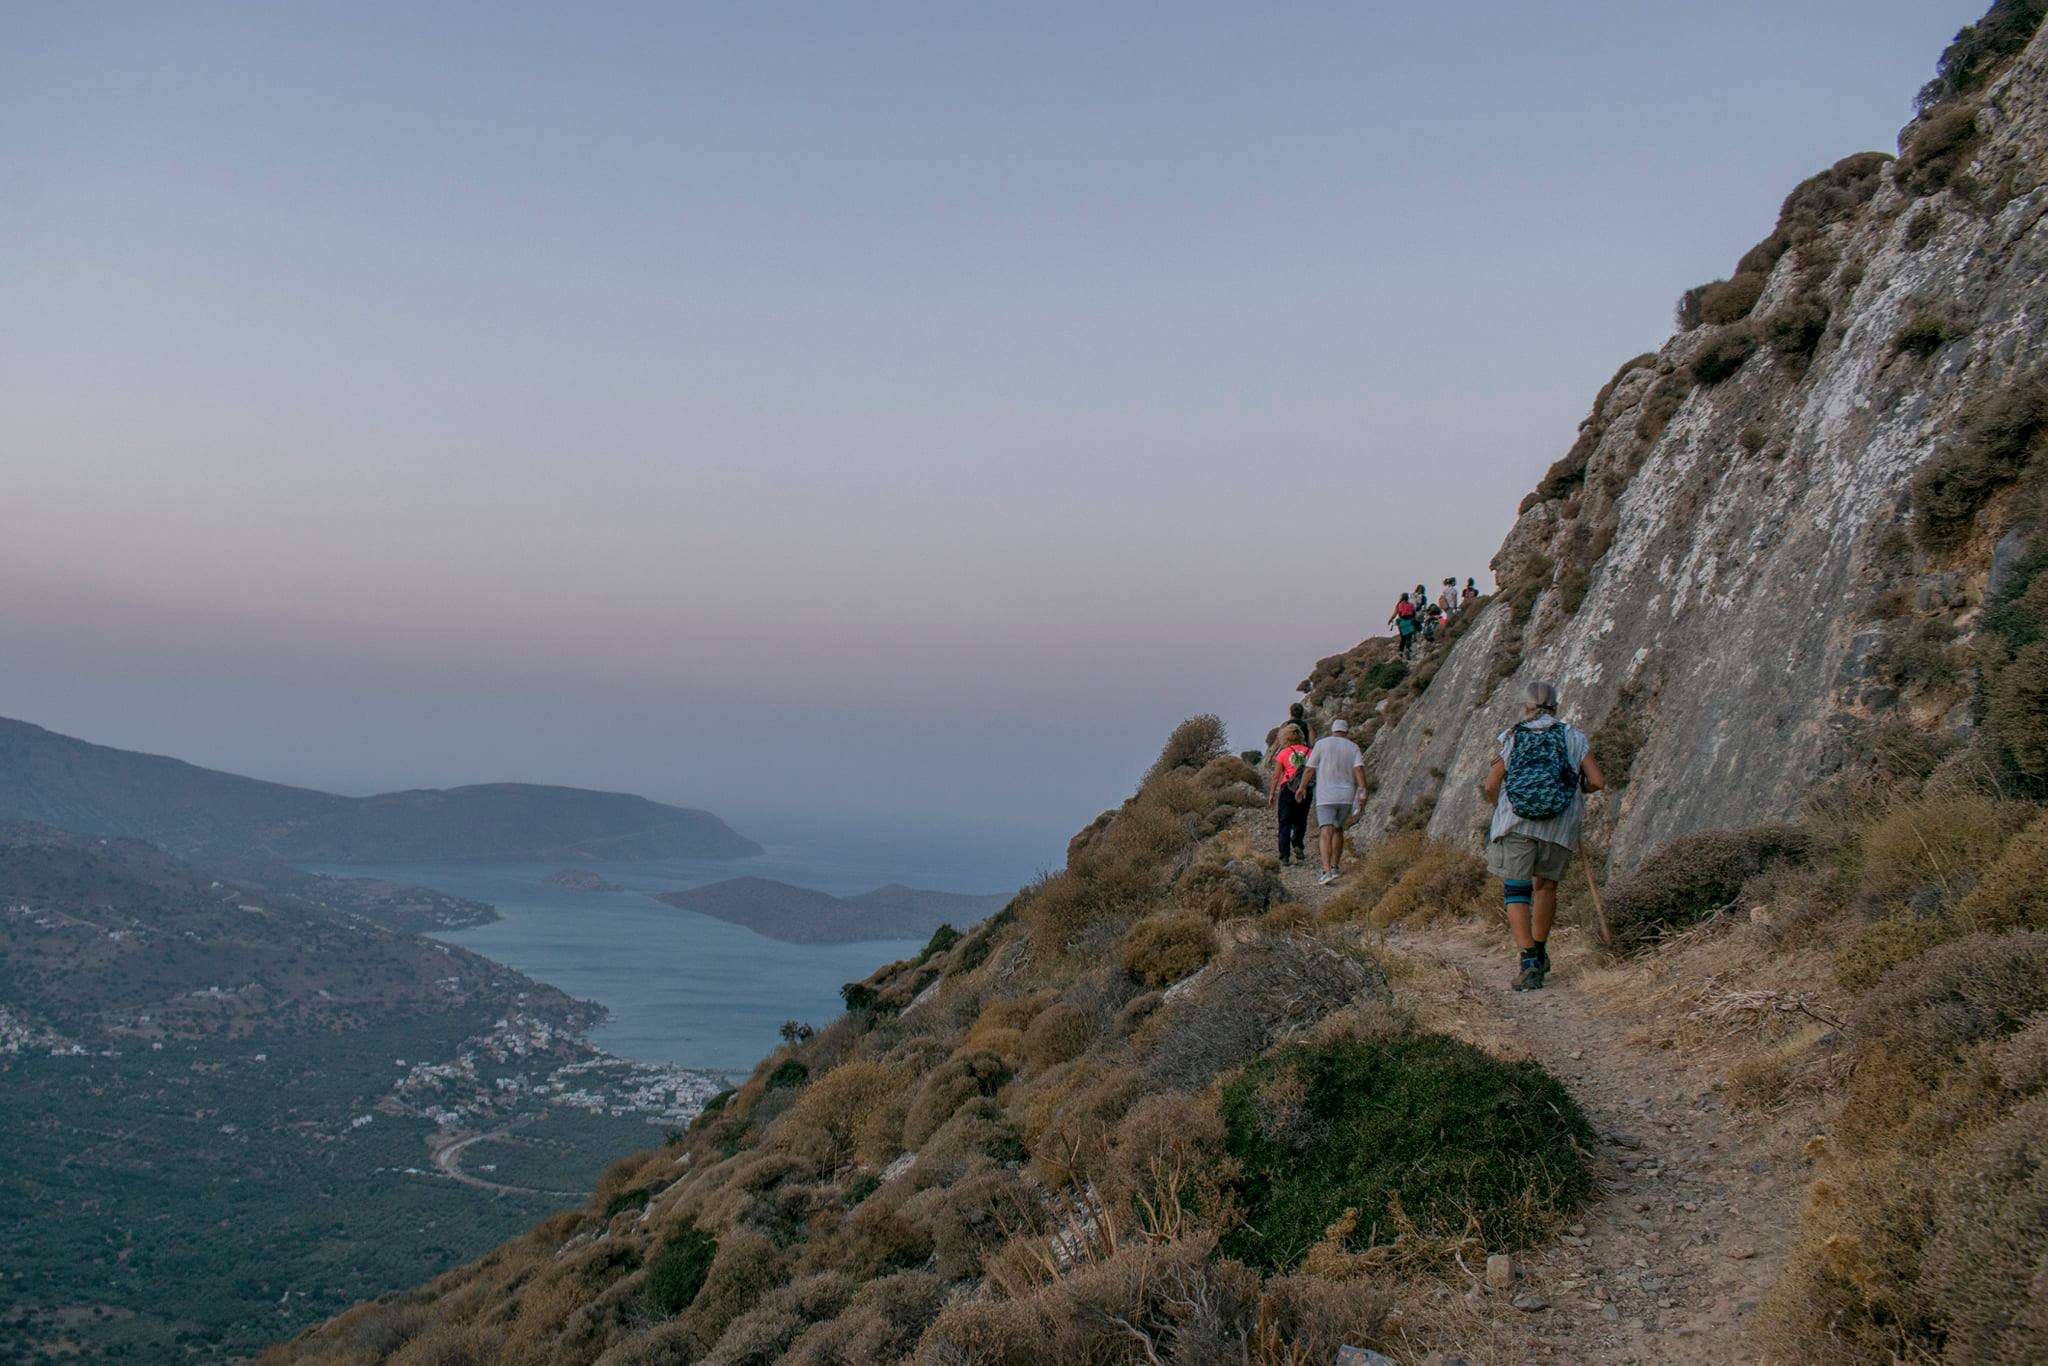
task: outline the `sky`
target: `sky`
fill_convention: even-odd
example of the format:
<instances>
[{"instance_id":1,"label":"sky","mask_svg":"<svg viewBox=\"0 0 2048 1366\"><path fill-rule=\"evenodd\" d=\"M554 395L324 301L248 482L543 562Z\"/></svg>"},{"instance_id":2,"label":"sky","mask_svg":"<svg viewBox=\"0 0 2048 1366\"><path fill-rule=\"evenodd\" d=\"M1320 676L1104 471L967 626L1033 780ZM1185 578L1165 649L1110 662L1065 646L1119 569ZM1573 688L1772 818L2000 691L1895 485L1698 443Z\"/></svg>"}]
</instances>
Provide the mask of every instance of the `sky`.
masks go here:
<instances>
[{"instance_id":1,"label":"sky","mask_svg":"<svg viewBox=\"0 0 2048 1366\"><path fill-rule=\"evenodd\" d=\"M1401 586L1484 573L1524 494L1570 442L1595 392L1624 358L1662 344L1680 291L1729 272L1797 181L1853 151L1890 148L1941 48L1984 0L1775 0L1771 3L1157 4L17 4L0 73L0 713L100 742L344 792L514 779L616 788L712 809L771 844L827 827L963 840L1002 868L1056 866L1071 831L1128 792L1176 720L1217 711L1240 747L1257 746L1315 660L1377 632Z\"/></svg>"}]
</instances>

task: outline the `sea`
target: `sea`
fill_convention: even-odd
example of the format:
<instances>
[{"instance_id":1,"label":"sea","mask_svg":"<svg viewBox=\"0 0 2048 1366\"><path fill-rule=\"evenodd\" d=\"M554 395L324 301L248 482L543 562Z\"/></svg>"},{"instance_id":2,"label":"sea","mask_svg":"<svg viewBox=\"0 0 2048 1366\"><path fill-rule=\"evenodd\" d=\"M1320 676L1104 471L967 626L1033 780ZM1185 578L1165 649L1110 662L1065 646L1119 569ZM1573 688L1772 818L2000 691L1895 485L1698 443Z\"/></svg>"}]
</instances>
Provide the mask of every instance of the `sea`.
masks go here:
<instances>
[{"instance_id":1,"label":"sea","mask_svg":"<svg viewBox=\"0 0 2048 1366\"><path fill-rule=\"evenodd\" d=\"M743 1075L778 1042L778 1030L789 1019L821 1027L841 1012L840 987L921 949L924 941L887 939L838 944L795 944L769 939L730 922L657 903L650 895L746 876L768 878L843 896L894 883L942 891L988 893L1015 891L1038 871L1029 852L978 845L919 844L851 837L811 839L748 859L508 864L308 865L309 872L389 878L492 904L502 917L492 924L436 935L606 1008L610 1015L587 1036L593 1045L625 1059L693 1068L728 1076ZM545 879L567 866L594 871L627 892L581 892L548 887Z\"/></svg>"}]
</instances>

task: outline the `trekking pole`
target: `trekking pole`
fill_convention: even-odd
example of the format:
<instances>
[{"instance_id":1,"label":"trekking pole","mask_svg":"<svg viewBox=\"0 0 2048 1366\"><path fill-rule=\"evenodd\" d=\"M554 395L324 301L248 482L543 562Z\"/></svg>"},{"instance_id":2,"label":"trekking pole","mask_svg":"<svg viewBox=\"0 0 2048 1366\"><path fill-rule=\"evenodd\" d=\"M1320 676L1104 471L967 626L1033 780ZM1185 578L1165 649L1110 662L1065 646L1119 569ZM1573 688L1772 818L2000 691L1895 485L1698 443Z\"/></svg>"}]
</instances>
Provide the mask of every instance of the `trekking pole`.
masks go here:
<instances>
[{"instance_id":1,"label":"trekking pole","mask_svg":"<svg viewBox=\"0 0 2048 1366\"><path fill-rule=\"evenodd\" d=\"M1603 945L1612 946L1612 934L1605 908L1594 875L1590 859L1581 859L1597 914L1600 934Z\"/></svg>"}]
</instances>

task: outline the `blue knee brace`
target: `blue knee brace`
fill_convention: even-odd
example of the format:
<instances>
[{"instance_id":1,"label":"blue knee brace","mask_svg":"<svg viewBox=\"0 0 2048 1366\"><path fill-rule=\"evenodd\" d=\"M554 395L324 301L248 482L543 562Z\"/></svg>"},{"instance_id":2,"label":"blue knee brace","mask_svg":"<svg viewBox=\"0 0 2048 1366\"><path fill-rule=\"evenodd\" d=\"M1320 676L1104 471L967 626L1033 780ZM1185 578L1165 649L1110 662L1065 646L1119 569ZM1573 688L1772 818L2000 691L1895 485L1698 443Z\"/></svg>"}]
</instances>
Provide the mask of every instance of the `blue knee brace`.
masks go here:
<instances>
[{"instance_id":1,"label":"blue knee brace","mask_svg":"<svg viewBox=\"0 0 2048 1366\"><path fill-rule=\"evenodd\" d=\"M1532 881L1503 879L1504 901L1507 905L1529 905L1532 901L1533 886Z\"/></svg>"}]
</instances>

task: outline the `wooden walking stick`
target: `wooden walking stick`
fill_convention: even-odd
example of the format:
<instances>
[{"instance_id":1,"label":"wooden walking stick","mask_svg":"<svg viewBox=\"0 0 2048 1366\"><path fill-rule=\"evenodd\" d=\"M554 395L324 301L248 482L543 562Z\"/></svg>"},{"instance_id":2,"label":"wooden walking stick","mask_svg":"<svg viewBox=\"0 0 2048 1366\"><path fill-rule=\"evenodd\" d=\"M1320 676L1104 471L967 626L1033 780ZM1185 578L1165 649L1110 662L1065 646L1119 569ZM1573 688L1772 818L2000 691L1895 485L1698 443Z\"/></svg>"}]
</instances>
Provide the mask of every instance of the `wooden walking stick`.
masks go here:
<instances>
[{"instance_id":1,"label":"wooden walking stick","mask_svg":"<svg viewBox=\"0 0 2048 1366\"><path fill-rule=\"evenodd\" d=\"M1586 875L1590 892L1592 896L1598 917L1600 934L1603 945L1612 946L1612 935L1604 905L1594 878L1590 860L1582 860Z\"/></svg>"},{"instance_id":2,"label":"wooden walking stick","mask_svg":"<svg viewBox=\"0 0 2048 1366\"><path fill-rule=\"evenodd\" d=\"M1594 875L1590 859L1581 859L1597 914L1600 934L1603 945L1612 946L1612 934L1605 908Z\"/></svg>"}]
</instances>

